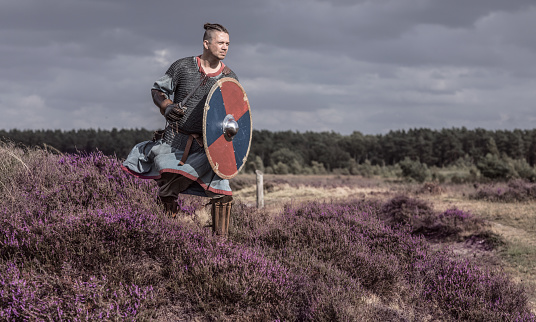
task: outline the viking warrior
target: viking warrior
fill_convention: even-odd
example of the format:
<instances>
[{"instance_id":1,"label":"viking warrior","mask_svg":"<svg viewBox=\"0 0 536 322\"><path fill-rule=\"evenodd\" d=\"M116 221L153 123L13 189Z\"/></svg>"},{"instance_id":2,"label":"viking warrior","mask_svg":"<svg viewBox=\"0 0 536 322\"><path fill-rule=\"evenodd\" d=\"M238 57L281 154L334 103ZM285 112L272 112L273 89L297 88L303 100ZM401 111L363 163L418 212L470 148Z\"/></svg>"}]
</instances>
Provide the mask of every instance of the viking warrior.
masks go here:
<instances>
[{"instance_id":1,"label":"viking warrior","mask_svg":"<svg viewBox=\"0 0 536 322\"><path fill-rule=\"evenodd\" d=\"M203 145L203 116L205 103L208 93L218 80L227 77L238 79L235 73L222 62L226 55L229 45L229 33L222 25L208 23L204 25L203 52L200 56L182 58L174 62L162 77L155 82L151 90L152 99L166 120L166 127L153 140L140 143L134 147L123 164L122 168L133 175L146 179L154 179L159 187L158 198L163 205L166 213L172 217L176 216L178 212L177 198L179 193L191 194L210 197L212 206L212 226L214 233L227 235L232 202L232 192L228 180L222 178L215 173L209 163Z\"/></svg>"}]
</instances>

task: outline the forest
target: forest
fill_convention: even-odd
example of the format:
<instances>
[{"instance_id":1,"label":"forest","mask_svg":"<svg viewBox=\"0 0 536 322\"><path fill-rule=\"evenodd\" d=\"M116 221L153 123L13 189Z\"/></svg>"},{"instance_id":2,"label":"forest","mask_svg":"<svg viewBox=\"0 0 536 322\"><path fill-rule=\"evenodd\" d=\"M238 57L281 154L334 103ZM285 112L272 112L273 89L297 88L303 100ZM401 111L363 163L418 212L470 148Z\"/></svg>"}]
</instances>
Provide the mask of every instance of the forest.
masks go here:
<instances>
[{"instance_id":1,"label":"forest","mask_svg":"<svg viewBox=\"0 0 536 322\"><path fill-rule=\"evenodd\" d=\"M452 166L462 166L475 168L482 176L492 179L509 179L517 177L536 181L536 130L502 130L468 129L463 127L437 130L423 128L404 130L393 130L385 134L366 134L356 131L346 136L335 132L311 132L254 130L249 158L245 168L246 173L261 170L267 173L282 174L312 174L335 173L355 175L368 175L373 169L396 166L409 177L423 182L423 174L431 168L442 168ZM81 129L68 131L56 130L0 130L0 139L31 147L37 146L65 153L90 153L98 150L106 155L115 156L120 159L125 158L135 144L152 138L153 131L142 129L115 129L109 130Z\"/></svg>"}]
</instances>

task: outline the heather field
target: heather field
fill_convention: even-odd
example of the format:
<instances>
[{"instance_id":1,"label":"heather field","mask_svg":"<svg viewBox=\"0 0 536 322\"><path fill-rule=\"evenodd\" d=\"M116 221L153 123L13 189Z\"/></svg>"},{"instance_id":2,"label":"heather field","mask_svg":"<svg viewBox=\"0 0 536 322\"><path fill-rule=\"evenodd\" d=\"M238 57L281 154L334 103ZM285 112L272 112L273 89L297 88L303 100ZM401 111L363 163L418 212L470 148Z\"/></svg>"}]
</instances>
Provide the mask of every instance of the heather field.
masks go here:
<instances>
[{"instance_id":1,"label":"heather field","mask_svg":"<svg viewBox=\"0 0 536 322\"><path fill-rule=\"evenodd\" d=\"M212 236L204 199L188 196L180 198L182 217L177 220L166 218L156 200L156 187L153 182L136 179L120 171L120 160L97 153L82 156L54 154L42 150L24 149L4 144L0 146L0 273L0 321L65 321L98 320L125 321L222 321L531 321L536 321L534 299L536 246L535 191L533 185L525 182L505 183L501 186L483 185L414 184L353 176L265 176L265 209L255 208L255 177L243 174L232 180L236 201L229 237Z\"/></svg>"}]
</instances>

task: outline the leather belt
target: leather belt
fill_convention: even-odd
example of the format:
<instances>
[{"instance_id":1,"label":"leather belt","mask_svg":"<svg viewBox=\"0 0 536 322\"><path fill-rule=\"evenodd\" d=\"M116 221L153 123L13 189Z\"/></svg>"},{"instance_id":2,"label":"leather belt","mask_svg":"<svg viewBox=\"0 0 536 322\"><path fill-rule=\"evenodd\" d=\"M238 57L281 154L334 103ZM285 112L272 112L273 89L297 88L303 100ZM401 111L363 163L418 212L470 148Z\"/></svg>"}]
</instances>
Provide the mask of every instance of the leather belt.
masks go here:
<instances>
[{"instance_id":1,"label":"leather belt","mask_svg":"<svg viewBox=\"0 0 536 322\"><path fill-rule=\"evenodd\" d=\"M187 159L194 139L195 139L199 146L202 147L204 146L203 142L202 135L194 133L188 133L180 129L173 124L169 124L173 131L186 135L188 135L188 139L184 150L183 155L179 163L180 166L184 165Z\"/></svg>"}]
</instances>

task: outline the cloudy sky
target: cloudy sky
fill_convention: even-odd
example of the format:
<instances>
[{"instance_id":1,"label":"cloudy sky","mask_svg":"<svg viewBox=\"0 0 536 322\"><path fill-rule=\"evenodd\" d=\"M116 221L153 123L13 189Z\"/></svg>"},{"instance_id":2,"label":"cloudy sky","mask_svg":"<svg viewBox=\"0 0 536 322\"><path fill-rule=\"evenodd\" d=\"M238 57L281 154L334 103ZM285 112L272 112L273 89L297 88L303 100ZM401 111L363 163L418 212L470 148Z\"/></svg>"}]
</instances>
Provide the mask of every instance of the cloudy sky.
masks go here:
<instances>
[{"instance_id":1,"label":"cloudy sky","mask_svg":"<svg viewBox=\"0 0 536 322\"><path fill-rule=\"evenodd\" d=\"M420 128L436 129L458 127L513 130L536 128L536 0L235 0L231 1L51 0L0 0L0 129L81 129L144 128L152 130L162 127L165 122L150 99L150 87L177 58L201 54L204 22L222 23L230 32L231 45L225 63L236 72L249 97L255 129L309 131L332 131L347 134L357 131L367 134L377 134L399 129Z\"/></svg>"}]
</instances>

